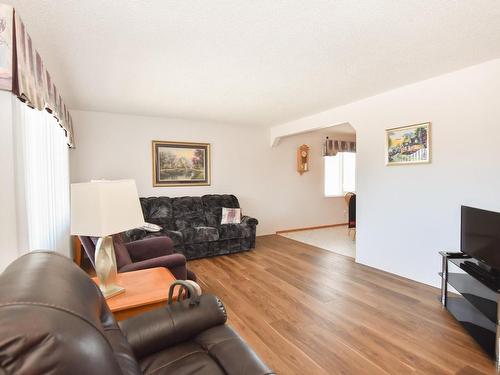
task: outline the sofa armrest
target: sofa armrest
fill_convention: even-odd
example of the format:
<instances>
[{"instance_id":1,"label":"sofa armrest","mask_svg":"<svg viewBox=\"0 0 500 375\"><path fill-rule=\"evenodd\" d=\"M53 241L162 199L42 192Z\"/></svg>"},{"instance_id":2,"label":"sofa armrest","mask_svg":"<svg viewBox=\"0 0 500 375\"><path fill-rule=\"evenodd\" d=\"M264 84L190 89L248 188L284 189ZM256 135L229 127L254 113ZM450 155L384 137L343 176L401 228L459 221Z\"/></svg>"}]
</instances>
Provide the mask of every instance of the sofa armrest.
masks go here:
<instances>
[{"instance_id":1,"label":"sofa armrest","mask_svg":"<svg viewBox=\"0 0 500 375\"><path fill-rule=\"evenodd\" d=\"M167 268L171 270L175 268L186 267L186 259L184 255L180 254L173 254L144 260L127 264L120 268L118 272L127 272L151 268L159 267L163 267ZM173 275L177 277L178 279L177 275ZM184 277L185 280L185 274Z\"/></svg>"},{"instance_id":2,"label":"sofa armrest","mask_svg":"<svg viewBox=\"0 0 500 375\"><path fill-rule=\"evenodd\" d=\"M127 243L125 245L130 255L131 259L135 262L172 254L173 252L173 243L171 239L165 236L160 236L158 237L146 238L144 239Z\"/></svg>"},{"instance_id":3,"label":"sofa armrest","mask_svg":"<svg viewBox=\"0 0 500 375\"><path fill-rule=\"evenodd\" d=\"M189 305L189 300L180 301L145 313L120 322L119 325L131 346L134 353L139 360L151 354L158 352L178 343L188 340L208 329L225 323L227 318L225 309L220 299L213 295L207 294L200 297L200 303L197 305Z\"/></svg>"},{"instance_id":4,"label":"sofa armrest","mask_svg":"<svg viewBox=\"0 0 500 375\"><path fill-rule=\"evenodd\" d=\"M125 241L134 241L143 239L149 232L139 228L135 228L135 229L128 230L122 233Z\"/></svg>"},{"instance_id":5,"label":"sofa armrest","mask_svg":"<svg viewBox=\"0 0 500 375\"><path fill-rule=\"evenodd\" d=\"M258 225L258 220L255 218L247 216L243 216L241 220L241 224L245 225L254 226Z\"/></svg>"}]
</instances>

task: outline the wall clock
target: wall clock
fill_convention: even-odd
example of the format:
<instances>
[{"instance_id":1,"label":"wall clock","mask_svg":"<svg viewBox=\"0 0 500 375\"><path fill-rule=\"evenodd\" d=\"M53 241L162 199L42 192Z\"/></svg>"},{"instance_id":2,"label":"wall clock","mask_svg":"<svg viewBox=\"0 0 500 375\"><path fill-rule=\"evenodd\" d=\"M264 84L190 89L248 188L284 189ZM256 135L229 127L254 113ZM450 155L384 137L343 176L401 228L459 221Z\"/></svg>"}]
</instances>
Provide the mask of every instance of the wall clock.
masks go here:
<instances>
[{"instance_id":1,"label":"wall clock","mask_svg":"<svg viewBox=\"0 0 500 375\"><path fill-rule=\"evenodd\" d=\"M308 171L309 169L309 146L308 146L304 144L298 148L297 153L297 172L302 175L303 173Z\"/></svg>"}]
</instances>

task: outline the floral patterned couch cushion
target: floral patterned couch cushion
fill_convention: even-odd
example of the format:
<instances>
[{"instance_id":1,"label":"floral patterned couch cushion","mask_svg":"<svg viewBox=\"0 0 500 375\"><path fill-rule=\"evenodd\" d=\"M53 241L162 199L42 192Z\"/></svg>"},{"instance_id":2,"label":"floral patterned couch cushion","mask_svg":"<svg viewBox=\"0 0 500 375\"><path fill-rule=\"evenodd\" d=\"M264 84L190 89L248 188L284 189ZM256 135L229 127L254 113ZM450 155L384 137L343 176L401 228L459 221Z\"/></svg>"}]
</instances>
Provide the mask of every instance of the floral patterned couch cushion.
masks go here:
<instances>
[{"instance_id":1,"label":"floral patterned couch cushion","mask_svg":"<svg viewBox=\"0 0 500 375\"><path fill-rule=\"evenodd\" d=\"M224 240L229 239L234 239L243 238L244 236L244 231L241 224L223 224L225 225L220 225L218 229L219 231L219 238Z\"/></svg>"},{"instance_id":2,"label":"floral patterned couch cushion","mask_svg":"<svg viewBox=\"0 0 500 375\"><path fill-rule=\"evenodd\" d=\"M140 201L145 220L147 222L161 226L163 229L176 230L173 216L172 199L168 197L149 197L147 198L140 198Z\"/></svg>"},{"instance_id":3,"label":"floral patterned couch cushion","mask_svg":"<svg viewBox=\"0 0 500 375\"><path fill-rule=\"evenodd\" d=\"M182 232L184 229L207 226L201 197L179 197L175 198L172 198L173 215L176 229Z\"/></svg>"},{"instance_id":4,"label":"floral patterned couch cushion","mask_svg":"<svg viewBox=\"0 0 500 375\"><path fill-rule=\"evenodd\" d=\"M185 244L191 244L200 243L211 242L219 240L219 232L217 228L204 226L199 226L201 227L188 228L181 230L182 236L183 234L183 239Z\"/></svg>"}]
</instances>

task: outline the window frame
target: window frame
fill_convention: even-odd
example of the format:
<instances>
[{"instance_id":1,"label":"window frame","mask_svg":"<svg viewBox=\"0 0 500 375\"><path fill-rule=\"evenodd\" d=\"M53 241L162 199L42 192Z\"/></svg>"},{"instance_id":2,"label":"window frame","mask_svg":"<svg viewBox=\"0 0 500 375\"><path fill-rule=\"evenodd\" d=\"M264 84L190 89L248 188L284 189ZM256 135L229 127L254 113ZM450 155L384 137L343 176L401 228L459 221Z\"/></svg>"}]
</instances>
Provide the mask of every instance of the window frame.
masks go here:
<instances>
[{"instance_id":1,"label":"window frame","mask_svg":"<svg viewBox=\"0 0 500 375\"><path fill-rule=\"evenodd\" d=\"M344 197L346 193L351 192L356 193L356 178L357 166L356 159L355 157L354 170L354 184L355 188L353 190L345 191L344 188L345 184L344 177L344 166L345 168L344 159L344 154L347 152L339 152L333 156L324 156L323 159L323 194L325 198L333 198ZM340 180L339 185L341 193L333 194L327 194L326 189L326 179L327 175L326 168L327 163L326 158L330 157L339 157L340 163L339 161L340 171Z\"/></svg>"}]
</instances>

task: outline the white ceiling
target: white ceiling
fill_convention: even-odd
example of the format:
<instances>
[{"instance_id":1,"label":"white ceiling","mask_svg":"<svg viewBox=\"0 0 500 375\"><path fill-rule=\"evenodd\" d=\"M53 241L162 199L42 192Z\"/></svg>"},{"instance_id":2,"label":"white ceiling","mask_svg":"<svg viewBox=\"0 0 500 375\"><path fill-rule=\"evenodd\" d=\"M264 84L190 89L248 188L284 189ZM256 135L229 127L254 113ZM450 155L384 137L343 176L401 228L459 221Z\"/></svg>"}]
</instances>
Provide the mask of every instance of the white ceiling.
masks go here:
<instances>
[{"instance_id":1,"label":"white ceiling","mask_svg":"<svg viewBox=\"0 0 500 375\"><path fill-rule=\"evenodd\" d=\"M174 1L156 0L0 0L15 5L70 108L76 109L209 120L228 123L270 126L391 89L500 56L500 0L348 0L344 1L294 0L215 0L205 1L183 0Z\"/></svg>"}]
</instances>

